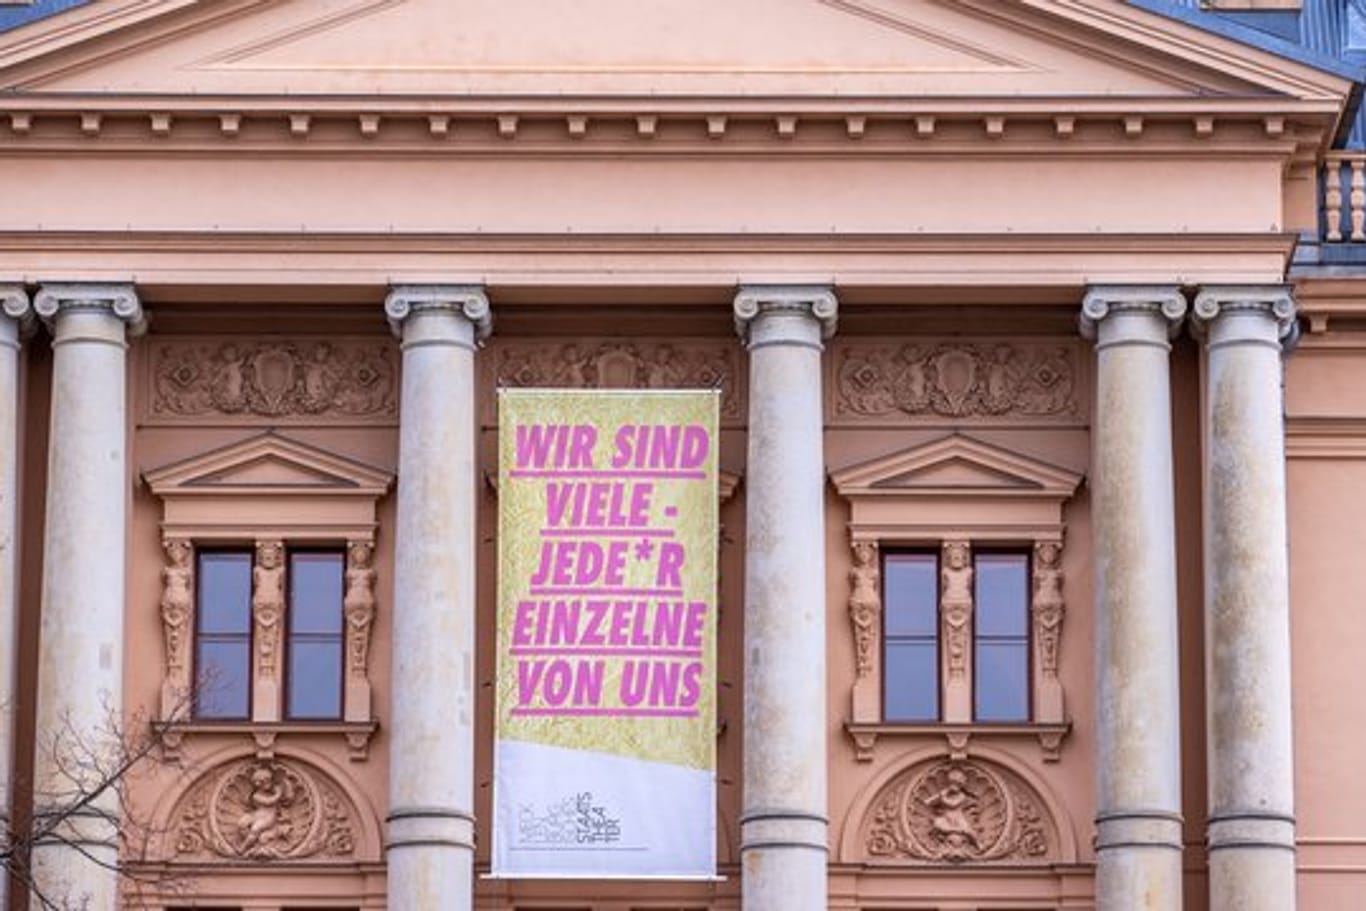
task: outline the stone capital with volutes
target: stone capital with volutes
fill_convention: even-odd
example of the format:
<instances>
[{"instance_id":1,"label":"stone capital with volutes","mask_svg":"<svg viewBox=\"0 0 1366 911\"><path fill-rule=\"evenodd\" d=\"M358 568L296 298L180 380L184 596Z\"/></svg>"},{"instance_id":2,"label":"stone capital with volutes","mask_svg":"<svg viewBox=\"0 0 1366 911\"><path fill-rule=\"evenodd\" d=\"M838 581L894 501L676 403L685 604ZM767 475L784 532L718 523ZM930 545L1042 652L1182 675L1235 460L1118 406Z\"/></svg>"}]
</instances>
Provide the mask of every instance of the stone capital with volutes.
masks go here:
<instances>
[{"instance_id":1,"label":"stone capital with volutes","mask_svg":"<svg viewBox=\"0 0 1366 911\"><path fill-rule=\"evenodd\" d=\"M0 343L17 346L20 339L26 336L34 324L32 306L26 290L21 284L0 284L0 314L8 318L9 325L0 325Z\"/></svg>"},{"instance_id":2,"label":"stone capital with volutes","mask_svg":"<svg viewBox=\"0 0 1366 911\"><path fill-rule=\"evenodd\" d=\"M1208 344L1239 342L1257 342L1266 336L1265 326L1274 326L1276 339L1287 349L1292 347L1298 336L1295 304L1292 287L1288 285L1230 285L1202 287L1195 299L1192 316L1192 332ZM1211 330L1216 321L1225 324L1218 340L1214 338ZM1253 317L1257 319L1239 321L1230 317Z\"/></svg>"},{"instance_id":3,"label":"stone capital with volutes","mask_svg":"<svg viewBox=\"0 0 1366 911\"><path fill-rule=\"evenodd\" d=\"M758 317L772 315L785 315L811 318L820 327L820 339L828 339L834 335L837 323L838 301L832 289L826 286L777 285L748 285L739 287L733 303L736 331L743 340L750 344L754 342L752 327Z\"/></svg>"},{"instance_id":4,"label":"stone capital with volutes","mask_svg":"<svg viewBox=\"0 0 1366 911\"><path fill-rule=\"evenodd\" d=\"M473 336L476 346L488 338L492 329L492 319L490 303L483 287L475 285L397 285L392 287L385 301L384 310L395 336L402 338L404 322L414 317L443 314L460 317L468 321L473 329Z\"/></svg>"},{"instance_id":5,"label":"stone capital with volutes","mask_svg":"<svg viewBox=\"0 0 1366 911\"><path fill-rule=\"evenodd\" d=\"M1108 318L1123 315L1147 314L1165 321L1168 337L1175 337L1187 312L1187 302L1180 288L1174 285L1145 286L1141 285L1098 285L1089 287L1083 301L1079 318L1080 335L1089 340L1097 340L1100 335L1098 326Z\"/></svg>"},{"instance_id":6,"label":"stone capital with volutes","mask_svg":"<svg viewBox=\"0 0 1366 911\"><path fill-rule=\"evenodd\" d=\"M128 334L132 336L142 335L146 328L145 314L135 287L129 283L57 282L42 284L33 301L33 309L49 328L53 328L56 321L63 314L84 312L105 314L115 317L126 324Z\"/></svg>"}]
</instances>

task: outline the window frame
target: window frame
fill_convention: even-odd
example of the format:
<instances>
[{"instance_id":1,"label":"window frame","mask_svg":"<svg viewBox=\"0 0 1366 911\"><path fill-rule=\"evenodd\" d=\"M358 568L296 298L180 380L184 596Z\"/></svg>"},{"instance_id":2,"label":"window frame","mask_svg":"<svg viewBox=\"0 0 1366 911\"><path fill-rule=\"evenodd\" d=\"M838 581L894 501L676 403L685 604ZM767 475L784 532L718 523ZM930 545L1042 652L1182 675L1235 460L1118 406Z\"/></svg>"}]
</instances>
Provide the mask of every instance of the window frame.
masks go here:
<instances>
[{"instance_id":1,"label":"window frame","mask_svg":"<svg viewBox=\"0 0 1366 911\"><path fill-rule=\"evenodd\" d=\"M871 761L879 738L942 737L951 757L965 758L972 736L1037 737L1045 762L1056 761L1071 725L1066 712L1063 667L1073 668L1061 646L1065 624L1064 563L1065 508L1084 480L1081 473L957 431L830 472L830 481L848 506L849 560L848 640L852 651L847 678L850 708L845 724L857 761ZM968 672L976 645L964 635L965 622L972 623L970 597L955 578L951 596L952 624L945 622L943 562L948 557L941 552L941 660L953 655L953 673L941 673L941 720L931 723L900 723L887 721L883 696L885 669L883 605L878 587L882 564L877 552L942 547L949 543L983 551L1025 549L1031 553L1028 588L1028 722L975 722L976 693L960 669L958 643L965 643ZM953 636L955 649L945 648Z\"/></svg>"}]
</instances>

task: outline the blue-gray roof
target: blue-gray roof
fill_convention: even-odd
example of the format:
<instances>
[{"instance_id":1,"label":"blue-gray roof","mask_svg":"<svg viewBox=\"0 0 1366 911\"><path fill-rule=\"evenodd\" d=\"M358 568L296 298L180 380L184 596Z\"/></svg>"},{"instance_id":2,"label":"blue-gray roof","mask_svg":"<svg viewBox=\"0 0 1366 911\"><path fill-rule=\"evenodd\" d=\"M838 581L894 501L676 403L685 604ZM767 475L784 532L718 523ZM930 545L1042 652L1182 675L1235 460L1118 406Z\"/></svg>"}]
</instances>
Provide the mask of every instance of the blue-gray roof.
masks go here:
<instances>
[{"instance_id":1,"label":"blue-gray roof","mask_svg":"<svg viewBox=\"0 0 1366 911\"><path fill-rule=\"evenodd\" d=\"M0 33L32 21L84 4L90 0L35 0L30 4L19 6L0 6Z\"/></svg>"},{"instance_id":2,"label":"blue-gray roof","mask_svg":"<svg viewBox=\"0 0 1366 911\"><path fill-rule=\"evenodd\" d=\"M1204 7L1200 0L1127 0L1130 4L1355 81L1360 85L1366 77L1366 0L1303 0L1301 9L1263 10L1211 10ZM1340 136L1337 145L1352 148L1366 148L1366 111L1358 104L1346 135ZM1361 93L1358 89L1353 100L1359 100Z\"/></svg>"}]
</instances>

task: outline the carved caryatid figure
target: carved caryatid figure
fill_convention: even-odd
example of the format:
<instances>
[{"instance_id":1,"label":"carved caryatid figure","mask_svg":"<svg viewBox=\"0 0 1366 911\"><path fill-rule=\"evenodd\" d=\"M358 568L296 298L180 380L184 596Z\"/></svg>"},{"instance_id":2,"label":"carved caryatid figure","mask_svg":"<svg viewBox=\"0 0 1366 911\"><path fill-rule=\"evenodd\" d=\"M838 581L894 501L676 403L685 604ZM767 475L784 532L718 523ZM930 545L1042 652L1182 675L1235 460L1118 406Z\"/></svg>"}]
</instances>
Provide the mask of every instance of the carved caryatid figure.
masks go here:
<instances>
[{"instance_id":1,"label":"carved caryatid figure","mask_svg":"<svg viewBox=\"0 0 1366 911\"><path fill-rule=\"evenodd\" d=\"M1057 672L1060 634L1065 611L1062 589L1063 577L1061 566L1062 543L1051 541L1043 541L1035 544L1033 575L1033 616L1040 669L1045 675L1055 676Z\"/></svg>"},{"instance_id":2,"label":"carved caryatid figure","mask_svg":"<svg viewBox=\"0 0 1366 911\"><path fill-rule=\"evenodd\" d=\"M178 677L188 665L185 654L187 641L186 629L193 607L192 581L193 573L191 562L192 547L189 541L176 538L165 538L162 543L167 562L161 573L163 585L160 606L166 652L166 672L168 677Z\"/></svg>"},{"instance_id":3,"label":"carved caryatid figure","mask_svg":"<svg viewBox=\"0 0 1366 911\"><path fill-rule=\"evenodd\" d=\"M283 544L279 541L262 541L257 544L255 565L253 569L253 586L252 605L255 624L260 675L267 677L274 677L279 646L280 622L284 607L284 583Z\"/></svg>"},{"instance_id":4,"label":"carved caryatid figure","mask_svg":"<svg viewBox=\"0 0 1366 911\"><path fill-rule=\"evenodd\" d=\"M941 605L947 654L947 666L950 677L963 677L966 673L969 644L969 630L973 601L973 573L970 556L970 545L965 541L949 541L942 544Z\"/></svg>"},{"instance_id":5,"label":"carved caryatid figure","mask_svg":"<svg viewBox=\"0 0 1366 911\"><path fill-rule=\"evenodd\" d=\"M849 572L850 587L849 614L853 627L856 649L856 668L859 677L866 677L872 672L877 632L877 623L881 608L881 601L878 591L878 548L875 542L856 541L852 544L853 562Z\"/></svg>"},{"instance_id":6,"label":"carved caryatid figure","mask_svg":"<svg viewBox=\"0 0 1366 911\"><path fill-rule=\"evenodd\" d=\"M343 604L347 625L347 647L349 672L354 676L365 677L367 672L370 630L374 619L376 606L374 590L376 572L373 566L373 544L365 541L351 541L348 546L346 577L346 591Z\"/></svg>"}]
</instances>

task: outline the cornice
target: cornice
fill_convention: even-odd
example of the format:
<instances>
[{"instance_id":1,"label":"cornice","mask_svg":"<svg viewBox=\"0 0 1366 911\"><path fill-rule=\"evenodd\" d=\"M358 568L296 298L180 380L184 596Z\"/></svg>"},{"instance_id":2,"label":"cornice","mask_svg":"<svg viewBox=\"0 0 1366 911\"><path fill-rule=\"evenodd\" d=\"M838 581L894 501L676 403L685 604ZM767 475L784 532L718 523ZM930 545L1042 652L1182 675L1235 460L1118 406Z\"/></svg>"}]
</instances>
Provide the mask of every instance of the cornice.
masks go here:
<instances>
[{"instance_id":1,"label":"cornice","mask_svg":"<svg viewBox=\"0 0 1366 911\"><path fill-rule=\"evenodd\" d=\"M165 96L16 93L0 98L0 154L65 150L163 156L211 151L385 155L534 153L539 154L817 154L1064 155L1229 156L1266 155L1282 158L1312 158L1324 149L1339 110L1336 101L1249 96L1195 99L1014 97L1010 98L567 96L448 97L440 96Z\"/></svg>"}]
</instances>

